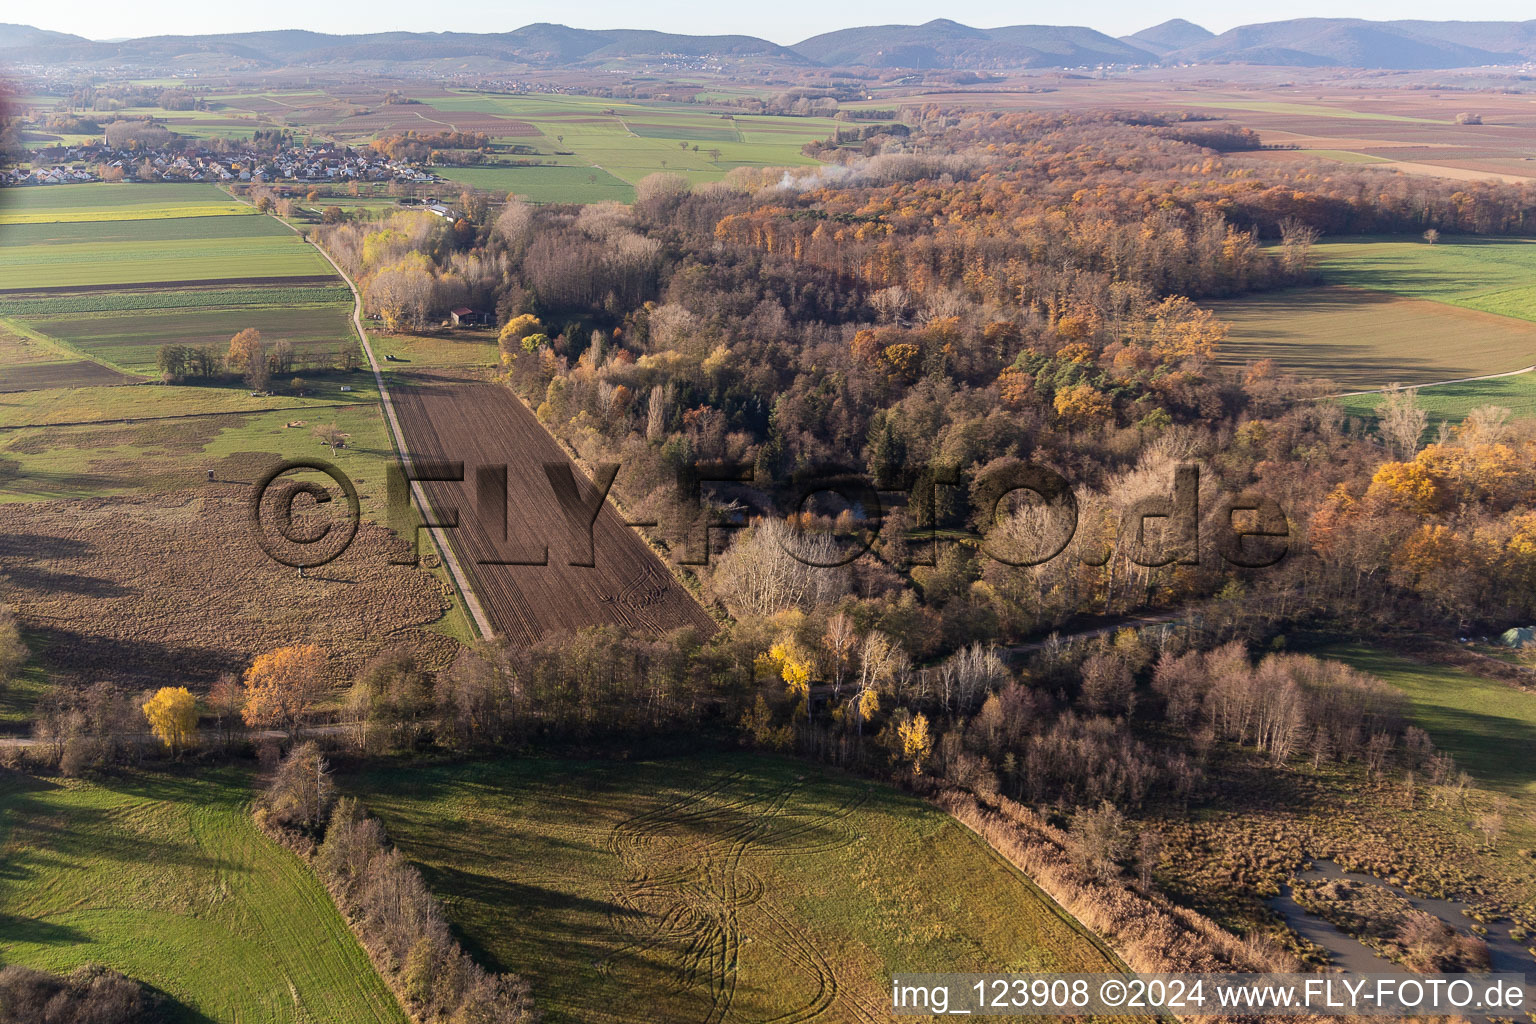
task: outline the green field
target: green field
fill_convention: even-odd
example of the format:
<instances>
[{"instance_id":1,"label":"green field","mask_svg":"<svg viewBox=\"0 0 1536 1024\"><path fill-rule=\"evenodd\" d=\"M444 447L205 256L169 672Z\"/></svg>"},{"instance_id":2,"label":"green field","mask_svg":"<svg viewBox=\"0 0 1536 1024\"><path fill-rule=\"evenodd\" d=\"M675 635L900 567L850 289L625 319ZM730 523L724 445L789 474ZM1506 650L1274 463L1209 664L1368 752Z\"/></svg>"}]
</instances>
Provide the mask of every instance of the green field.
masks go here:
<instances>
[{"instance_id":1,"label":"green field","mask_svg":"<svg viewBox=\"0 0 1536 1024\"><path fill-rule=\"evenodd\" d=\"M198 235L178 240L62 243L54 245L0 248L0 289L79 287L125 284L284 277L306 277L332 274L331 268L319 254L290 233L260 237L223 238Z\"/></svg>"},{"instance_id":2,"label":"green field","mask_svg":"<svg viewBox=\"0 0 1536 1024\"><path fill-rule=\"evenodd\" d=\"M1514 371L1536 363L1536 239L1456 239L1435 244L1395 237L1323 243L1316 248L1326 286L1265 293L1209 303L1214 311L1233 328L1218 357L1234 368L1270 358L1290 373L1333 380L1341 390L1379 388L1393 383L1422 384ZM1437 419L1459 419L1474 406L1491 402L1517 410L1530 409L1533 391L1522 377L1426 389L1420 399ZM1343 400L1352 413L1366 415L1380 402L1379 396Z\"/></svg>"},{"instance_id":3,"label":"green field","mask_svg":"<svg viewBox=\"0 0 1536 1024\"><path fill-rule=\"evenodd\" d=\"M158 349L163 344L210 346L222 358L231 337L245 328L258 329L269 347L284 338L293 344L297 359L329 366L341 342L351 336L351 302L309 306L274 305L237 308L189 308L152 311L77 314L68 316L27 318L23 325L60 341L88 357L130 373L155 374Z\"/></svg>"},{"instance_id":4,"label":"green field","mask_svg":"<svg viewBox=\"0 0 1536 1024\"><path fill-rule=\"evenodd\" d=\"M1417 404L1428 412L1432 428L1442 421L1459 422L1474 408L1490 405L1507 408L1517 417L1536 417L1536 372L1514 376L1444 385L1423 389L1418 392ZM1336 399L1350 416L1373 417L1384 396L1379 394L1367 394Z\"/></svg>"},{"instance_id":5,"label":"green field","mask_svg":"<svg viewBox=\"0 0 1536 1024\"><path fill-rule=\"evenodd\" d=\"M632 101L573 95L488 93L459 90L448 96L422 97L440 113L434 116L451 123L455 112L492 115L532 125L540 134L500 136L502 142L533 147L537 151L526 158L554 161L566 168L442 168L444 176L487 189L520 193L535 201L582 202L633 198L619 183L632 185L653 172L675 172L695 183L719 180L734 166L810 165L816 162L800 152L804 143L828 137L847 124L828 118L755 115L711 111L707 105L654 101ZM485 128L495 137L494 126Z\"/></svg>"},{"instance_id":6,"label":"green field","mask_svg":"<svg viewBox=\"0 0 1536 1024\"><path fill-rule=\"evenodd\" d=\"M10 772L0 774L0 921L0 961L63 972L87 962L103 963L167 992L183 1006L185 1022L404 1023L405 1017L372 968L317 880L298 858L261 836L248 817L250 775L239 769L201 766L194 771L138 772L94 782L40 780Z\"/></svg>"},{"instance_id":7,"label":"green field","mask_svg":"<svg viewBox=\"0 0 1536 1024\"><path fill-rule=\"evenodd\" d=\"M1520 691L1508 684L1446 666L1422 662L1366 645L1338 645L1315 652L1346 662L1393 685L1409 697L1416 722L1482 785L1536 802L1536 757L1528 756L1536 747L1536 693Z\"/></svg>"},{"instance_id":8,"label":"green field","mask_svg":"<svg viewBox=\"0 0 1536 1024\"><path fill-rule=\"evenodd\" d=\"M522 759L507 762L378 768L339 780L342 788L363 797L407 856L420 865L470 949L489 965L528 977L547 1024L696 1020L806 1020L820 1012L840 1021L886 1020L892 971L1108 970L1113 960L979 838L933 807L894 790L805 763L751 755L718 755L638 763Z\"/></svg>"},{"instance_id":9,"label":"green field","mask_svg":"<svg viewBox=\"0 0 1536 1024\"><path fill-rule=\"evenodd\" d=\"M633 202L634 190L632 185L597 167L571 166L518 167L508 166L481 166L457 168L440 168L439 173L453 181L479 189L493 192L518 195L536 203L575 203L609 201Z\"/></svg>"},{"instance_id":10,"label":"green field","mask_svg":"<svg viewBox=\"0 0 1536 1024\"><path fill-rule=\"evenodd\" d=\"M192 308L221 308L315 305L351 302L351 293L339 280L332 286L259 285L244 287L173 287L162 289L115 290L109 287L68 293L18 292L0 295L0 316L183 309Z\"/></svg>"},{"instance_id":11,"label":"green field","mask_svg":"<svg viewBox=\"0 0 1536 1024\"><path fill-rule=\"evenodd\" d=\"M47 246L73 243L156 242L201 238L248 238L291 235L289 231L270 217L258 216L227 217L180 216L172 218L149 220L106 220L0 225L0 247L22 247Z\"/></svg>"},{"instance_id":12,"label":"green field","mask_svg":"<svg viewBox=\"0 0 1536 1024\"><path fill-rule=\"evenodd\" d=\"M1408 298L1426 299L1504 316L1536 321L1536 239L1485 239L1449 235L1433 246L1421 240L1393 236L1359 241L1328 241L1317 247L1322 273L1329 283L1388 292Z\"/></svg>"},{"instance_id":13,"label":"green field","mask_svg":"<svg viewBox=\"0 0 1536 1024\"><path fill-rule=\"evenodd\" d=\"M4 190L15 195L0 197L0 224L8 218L0 248L0 290L83 288L130 284L331 275L329 264L283 225L269 217L243 215L255 212L211 185L95 184Z\"/></svg>"}]
</instances>

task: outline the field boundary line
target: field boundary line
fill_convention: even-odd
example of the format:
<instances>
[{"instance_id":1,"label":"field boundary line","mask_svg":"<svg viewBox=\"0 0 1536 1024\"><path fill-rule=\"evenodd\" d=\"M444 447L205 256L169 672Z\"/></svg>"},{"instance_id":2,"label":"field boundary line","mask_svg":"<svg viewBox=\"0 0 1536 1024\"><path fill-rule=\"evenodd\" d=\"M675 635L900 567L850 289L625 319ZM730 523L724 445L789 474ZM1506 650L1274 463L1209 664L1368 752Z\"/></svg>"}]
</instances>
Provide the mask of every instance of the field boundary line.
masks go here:
<instances>
[{"instance_id":1,"label":"field boundary line","mask_svg":"<svg viewBox=\"0 0 1536 1024\"><path fill-rule=\"evenodd\" d=\"M355 284L328 252L293 226L280 218L275 218L318 253L350 290L353 298L352 325L358 337L376 382L380 403L396 454L403 461L409 458L409 452L379 365L362 322L362 304L361 295ZM446 536L439 527L426 527L440 553L451 578L481 639L491 639L495 631ZM411 480L409 486L423 512L431 519L433 511L424 489L419 481Z\"/></svg>"}]
</instances>

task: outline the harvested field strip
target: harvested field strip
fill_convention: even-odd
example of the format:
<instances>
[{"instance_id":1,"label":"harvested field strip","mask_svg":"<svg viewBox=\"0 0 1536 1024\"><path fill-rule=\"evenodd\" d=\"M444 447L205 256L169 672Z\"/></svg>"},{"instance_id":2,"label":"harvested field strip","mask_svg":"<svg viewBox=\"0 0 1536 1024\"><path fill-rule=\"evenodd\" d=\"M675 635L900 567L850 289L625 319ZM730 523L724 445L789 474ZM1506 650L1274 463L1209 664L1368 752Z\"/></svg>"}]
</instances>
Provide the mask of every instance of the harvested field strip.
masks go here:
<instances>
[{"instance_id":1,"label":"harvested field strip","mask_svg":"<svg viewBox=\"0 0 1536 1024\"><path fill-rule=\"evenodd\" d=\"M188 1022L224 1024L259 1021L275 1024L404 1024L406 1018L372 969L324 890L297 858L258 833L248 814L251 776L241 769L202 766L194 772L123 772L99 781L48 781L7 772L0 780L0 808L7 826L0 838L0 870L8 882L0 890L0 915L7 923L0 940L3 962L64 972L86 962L103 963L156 986L182 1005Z\"/></svg>"},{"instance_id":2,"label":"harvested field strip","mask_svg":"<svg viewBox=\"0 0 1536 1024\"><path fill-rule=\"evenodd\" d=\"M201 238L237 238L287 235L282 225L267 217L216 217L193 215L178 215L177 217L148 221L94 221L74 223L30 223L9 225L0 235L0 248L76 243L147 242Z\"/></svg>"},{"instance_id":3,"label":"harvested field strip","mask_svg":"<svg viewBox=\"0 0 1536 1024\"><path fill-rule=\"evenodd\" d=\"M350 292L342 286L268 286L245 288L116 288L108 290L28 293L10 293L0 298L0 316L35 314L42 315L139 310L163 310L193 308L230 308L274 305L295 306L350 302Z\"/></svg>"},{"instance_id":4,"label":"harvested field strip","mask_svg":"<svg viewBox=\"0 0 1536 1024\"><path fill-rule=\"evenodd\" d=\"M463 462L466 482L428 482L423 485L438 515L457 508L460 527L446 531L497 629L515 643L531 643L547 635L607 624L657 635L687 625L711 635L716 625L653 552L606 501L591 529L591 567L568 564L587 558L587 531L571 527L545 473L544 464L570 466L586 501L593 489L537 420L506 387L457 377L419 374L389 381L408 449L416 460ZM479 515L476 483L478 471L500 472L505 467L505 518L497 522L493 505ZM548 565L510 564L546 558Z\"/></svg>"},{"instance_id":5,"label":"harvested field strip","mask_svg":"<svg viewBox=\"0 0 1536 1024\"><path fill-rule=\"evenodd\" d=\"M133 210L168 210L210 207L220 207L248 213L252 208L236 202L216 186L210 184L128 183L88 183L84 184L9 188L0 189L0 213L64 215L94 211L100 219L110 219L122 212Z\"/></svg>"},{"instance_id":6,"label":"harvested field strip","mask_svg":"<svg viewBox=\"0 0 1536 1024\"><path fill-rule=\"evenodd\" d=\"M369 771L340 781L378 814L402 851L420 866L469 946L489 964L522 970L533 986L548 1024L641 1022L808 1021L860 1024L888 1019L888 976L902 970L1112 970L1113 962L1022 877L979 839L938 810L897 791L805 763L751 755L720 755L634 763L531 759Z\"/></svg>"},{"instance_id":7,"label":"harvested field strip","mask_svg":"<svg viewBox=\"0 0 1536 1024\"><path fill-rule=\"evenodd\" d=\"M256 430L239 417L130 425L105 424L43 434L52 451L39 454L54 474L23 461L21 473L6 480L5 535L0 537L0 585L26 627L37 659L61 686L82 686L103 679L138 689L171 679L203 691L223 672L241 672L257 655L288 643L323 643L332 680L343 683L370 657L397 645L410 649L423 664L441 666L458 645L422 628L439 621L450 605L438 580L418 567L393 564L405 545L384 528L364 520L350 548L303 580L262 552L248 518L252 484L264 470L284 460L317 451L307 431L272 437L265 451L257 447ZM383 459L370 453L342 452L328 459L369 489L371 511L382 504ZM79 458L87 459L89 479L59 480L57 469L73 468ZM93 498L111 486L133 493ZM71 484L81 496L58 493Z\"/></svg>"},{"instance_id":8,"label":"harvested field strip","mask_svg":"<svg viewBox=\"0 0 1536 1024\"><path fill-rule=\"evenodd\" d=\"M1410 299L1362 289L1329 286L1248 296L1209 304L1217 316L1233 327L1218 356L1227 365L1240 366L1271 358L1284 370L1304 376L1329 378L1346 388L1382 387L1394 383L1422 383L1521 369L1536 362L1536 324L1437 302Z\"/></svg>"},{"instance_id":9,"label":"harvested field strip","mask_svg":"<svg viewBox=\"0 0 1536 1024\"><path fill-rule=\"evenodd\" d=\"M97 209L36 212L0 213L0 226L95 223L100 222L131 222L181 218L239 217L248 215L255 211L223 205L200 206L132 207L109 211Z\"/></svg>"}]
</instances>

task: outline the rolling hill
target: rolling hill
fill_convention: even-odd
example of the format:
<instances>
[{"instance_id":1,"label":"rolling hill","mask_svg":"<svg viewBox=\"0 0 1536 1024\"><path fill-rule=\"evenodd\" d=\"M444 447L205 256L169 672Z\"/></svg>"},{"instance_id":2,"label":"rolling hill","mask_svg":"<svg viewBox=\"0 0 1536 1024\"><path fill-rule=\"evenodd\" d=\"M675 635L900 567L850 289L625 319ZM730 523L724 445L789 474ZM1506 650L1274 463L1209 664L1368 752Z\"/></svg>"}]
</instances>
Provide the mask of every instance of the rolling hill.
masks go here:
<instances>
[{"instance_id":1,"label":"rolling hill","mask_svg":"<svg viewBox=\"0 0 1536 1024\"><path fill-rule=\"evenodd\" d=\"M1121 41L1160 56L1197 45L1215 37L1215 33L1184 19L1175 18L1128 36L1121 37Z\"/></svg>"},{"instance_id":2,"label":"rolling hill","mask_svg":"<svg viewBox=\"0 0 1536 1024\"><path fill-rule=\"evenodd\" d=\"M12 24L0 25L0 62L24 65L199 67L222 70L372 63L470 61L486 69L509 65L540 68L593 66L627 58L707 58L798 66L1000 70L1152 63L1233 63L1309 67L1352 67L1411 70L1518 64L1536 58L1536 22L1482 22L1305 18L1240 26L1218 35L1180 18L1116 39L1087 27L1036 25L978 28L939 18L923 24L855 27L817 35L789 47L748 35L690 35L630 29L591 30L541 22L503 33L399 32L341 35L292 30L93 41L80 36Z\"/></svg>"},{"instance_id":3,"label":"rolling hill","mask_svg":"<svg viewBox=\"0 0 1536 1024\"><path fill-rule=\"evenodd\" d=\"M1373 22L1355 19L1308 18L1239 27L1196 44L1164 53L1167 60L1308 66L1328 66L1415 70L1519 63L1526 54L1518 48L1523 41L1525 51L1536 52L1536 32L1527 24L1505 26L1510 30L1501 36L1491 31L1458 30L1458 23L1406 22ZM1490 44L1501 47L1497 50L1483 48ZM1460 39L1476 40L1477 45ZM1473 23L1459 23L1464 28Z\"/></svg>"},{"instance_id":4,"label":"rolling hill","mask_svg":"<svg viewBox=\"0 0 1536 1024\"><path fill-rule=\"evenodd\" d=\"M615 58L671 55L692 57L717 56L765 58L799 66L809 62L803 56L770 41L750 36L692 36L644 30L586 30L551 24L533 24L504 34L391 32L351 35L334 35L296 30L185 36L159 36L104 42L17 26L0 27L0 55L10 61L36 63L154 62L208 55L227 56L265 67L381 60L487 57L514 64L564 66Z\"/></svg>"},{"instance_id":5,"label":"rolling hill","mask_svg":"<svg viewBox=\"0 0 1536 1024\"><path fill-rule=\"evenodd\" d=\"M1088 28L1025 25L988 29L973 28L945 19L937 19L921 25L893 25L852 28L819 35L796 44L791 48L816 63L830 66L857 65L878 67L955 68L1056 67L1114 63L1149 63L1155 59L1150 52Z\"/></svg>"}]
</instances>

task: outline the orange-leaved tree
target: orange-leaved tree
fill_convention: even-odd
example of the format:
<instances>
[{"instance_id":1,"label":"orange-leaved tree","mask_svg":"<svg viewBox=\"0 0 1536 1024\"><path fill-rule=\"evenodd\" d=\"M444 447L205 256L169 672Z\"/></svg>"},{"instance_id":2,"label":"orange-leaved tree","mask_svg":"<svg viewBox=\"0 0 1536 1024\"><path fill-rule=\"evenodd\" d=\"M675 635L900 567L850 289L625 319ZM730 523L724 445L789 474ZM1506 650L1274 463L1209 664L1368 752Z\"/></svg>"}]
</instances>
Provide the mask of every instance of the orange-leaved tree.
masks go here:
<instances>
[{"instance_id":1,"label":"orange-leaved tree","mask_svg":"<svg viewBox=\"0 0 1536 1024\"><path fill-rule=\"evenodd\" d=\"M159 688L141 707L155 736L174 752L189 744L195 728L197 718L196 699L186 687L167 687Z\"/></svg>"},{"instance_id":2,"label":"orange-leaved tree","mask_svg":"<svg viewBox=\"0 0 1536 1024\"><path fill-rule=\"evenodd\" d=\"M285 646L257 657L245 674L246 697L241 714L248 726L281 726L292 734L323 693L325 657L318 646L310 644Z\"/></svg>"}]
</instances>

